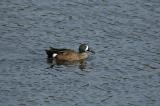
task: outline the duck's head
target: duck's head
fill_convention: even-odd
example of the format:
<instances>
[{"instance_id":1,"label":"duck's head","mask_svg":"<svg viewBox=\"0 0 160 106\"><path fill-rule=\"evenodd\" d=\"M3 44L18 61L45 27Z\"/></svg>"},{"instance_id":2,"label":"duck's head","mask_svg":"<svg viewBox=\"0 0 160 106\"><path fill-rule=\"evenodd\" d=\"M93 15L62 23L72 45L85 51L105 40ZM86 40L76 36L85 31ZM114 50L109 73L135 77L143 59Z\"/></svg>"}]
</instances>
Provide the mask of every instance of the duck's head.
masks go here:
<instances>
[{"instance_id":1,"label":"duck's head","mask_svg":"<svg viewBox=\"0 0 160 106\"><path fill-rule=\"evenodd\" d=\"M90 52L95 53L95 52L91 50L87 44L81 44L79 47L79 53L88 52L86 51Z\"/></svg>"}]
</instances>

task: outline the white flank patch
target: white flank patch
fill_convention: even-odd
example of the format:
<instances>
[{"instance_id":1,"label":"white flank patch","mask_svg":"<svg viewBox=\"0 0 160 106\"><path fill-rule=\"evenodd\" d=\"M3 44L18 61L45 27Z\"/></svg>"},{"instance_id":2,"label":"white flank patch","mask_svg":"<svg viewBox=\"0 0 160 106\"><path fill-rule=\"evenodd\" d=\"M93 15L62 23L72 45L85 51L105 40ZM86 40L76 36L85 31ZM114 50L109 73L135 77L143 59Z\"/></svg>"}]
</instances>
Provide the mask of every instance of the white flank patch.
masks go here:
<instances>
[{"instance_id":1,"label":"white flank patch","mask_svg":"<svg viewBox=\"0 0 160 106\"><path fill-rule=\"evenodd\" d=\"M87 45L85 50L86 52L89 48Z\"/></svg>"},{"instance_id":2,"label":"white flank patch","mask_svg":"<svg viewBox=\"0 0 160 106\"><path fill-rule=\"evenodd\" d=\"M54 59L58 54L57 53L53 53L52 57L53 55Z\"/></svg>"}]
</instances>

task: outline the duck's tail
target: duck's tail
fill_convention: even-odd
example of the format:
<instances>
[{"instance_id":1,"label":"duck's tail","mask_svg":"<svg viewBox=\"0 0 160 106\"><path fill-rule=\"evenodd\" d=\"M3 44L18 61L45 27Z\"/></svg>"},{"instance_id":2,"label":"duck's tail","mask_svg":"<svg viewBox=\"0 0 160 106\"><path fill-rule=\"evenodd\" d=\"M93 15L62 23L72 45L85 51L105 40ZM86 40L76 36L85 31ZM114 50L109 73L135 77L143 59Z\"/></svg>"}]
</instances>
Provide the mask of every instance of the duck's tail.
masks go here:
<instances>
[{"instance_id":1,"label":"duck's tail","mask_svg":"<svg viewBox=\"0 0 160 106\"><path fill-rule=\"evenodd\" d=\"M58 52L62 51L60 50L62 49L58 49L56 48L50 47L50 49L46 50L45 50L48 57L49 58L55 58L57 56Z\"/></svg>"},{"instance_id":2,"label":"duck's tail","mask_svg":"<svg viewBox=\"0 0 160 106\"><path fill-rule=\"evenodd\" d=\"M51 50L45 50L48 58L53 58L53 56L54 52Z\"/></svg>"}]
</instances>

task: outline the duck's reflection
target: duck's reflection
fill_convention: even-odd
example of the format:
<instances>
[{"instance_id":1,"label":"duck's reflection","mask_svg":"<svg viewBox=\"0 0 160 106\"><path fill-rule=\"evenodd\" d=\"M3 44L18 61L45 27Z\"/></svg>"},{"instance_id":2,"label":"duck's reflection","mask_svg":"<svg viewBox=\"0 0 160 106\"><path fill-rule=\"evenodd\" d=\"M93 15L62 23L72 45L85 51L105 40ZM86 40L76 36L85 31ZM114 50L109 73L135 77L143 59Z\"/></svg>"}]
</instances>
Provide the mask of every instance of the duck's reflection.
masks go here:
<instances>
[{"instance_id":1,"label":"duck's reflection","mask_svg":"<svg viewBox=\"0 0 160 106\"><path fill-rule=\"evenodd\" d=\"M87 62L85 60L73 61L69 61L59 60L51 58L47 58L47 63L51 66L48 68L52 68L56 65L67 65L65 66L70 65L79 65L79 69L83 71L84 71L85 68L86 70Z\"/></svg>"}]
</instances>

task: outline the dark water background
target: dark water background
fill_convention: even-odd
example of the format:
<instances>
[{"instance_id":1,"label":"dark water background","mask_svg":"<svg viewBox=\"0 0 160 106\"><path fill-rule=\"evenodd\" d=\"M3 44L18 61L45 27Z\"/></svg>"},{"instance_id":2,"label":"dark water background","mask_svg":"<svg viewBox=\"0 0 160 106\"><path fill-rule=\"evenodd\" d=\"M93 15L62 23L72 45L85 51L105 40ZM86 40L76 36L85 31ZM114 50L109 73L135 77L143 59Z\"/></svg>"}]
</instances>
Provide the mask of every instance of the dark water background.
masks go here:
<instances>
[{"instance_id":1,"label":"dark water background","mask_svg":"<svg viewBox=\"0 0 160 106\"><path fill-rule=\"evenodd\" d=\"M65 0L1 0L0 3L0 106L160 106L160 0ZM50 65L46 61L46 55L44 50L50 46L57 47L64 47L78 49L79 43L87 42L94 50L96 54L90 56L83 71L79 67L79 65L56 65L49 69Z\"/></svg>"}]
</instances>

